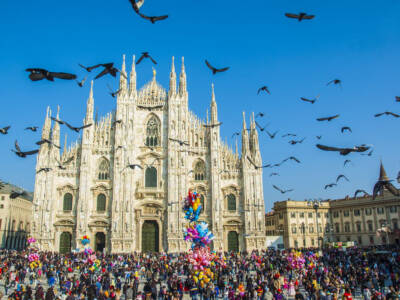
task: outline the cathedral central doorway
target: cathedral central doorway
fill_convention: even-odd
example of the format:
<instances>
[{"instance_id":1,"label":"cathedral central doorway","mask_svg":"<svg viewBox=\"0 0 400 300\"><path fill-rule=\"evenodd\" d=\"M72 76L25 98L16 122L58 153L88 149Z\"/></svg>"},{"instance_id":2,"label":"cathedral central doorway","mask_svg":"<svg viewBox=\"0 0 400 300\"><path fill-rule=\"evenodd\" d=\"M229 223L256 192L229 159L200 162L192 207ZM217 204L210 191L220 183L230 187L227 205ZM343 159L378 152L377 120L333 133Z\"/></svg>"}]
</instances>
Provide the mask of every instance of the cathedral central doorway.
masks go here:
<instances>
[{"instance_id":1,"label":"cathedral central doorway","mask_svg":"<svg viewBox=\"0 0 400 300\"><path fill-rule=\"evenodd\" d=\"M159 227L157 222L153 220L153 221L146 220L143 224L142 227L142 252L158 252L159 250Z\"/></svg>"},{"instance_id":2,"label":"cathedral central doorway","mask_svg":"<svg viewBox=\"0 0 400 300\"><path fill-rule=\"evenodd\" d=\"M228 236L228 251L237 252L239 251L239 243L238 236L237 232L233 231L229 231Z\"/></svg>"},{"instance_id":3,"label":"cathedral central doorway","mask_svg":"<svg viewBox=\"0 0 400 300\"><path fill-rule=\"evenodd\" d=\"M72 237L70 233L68 232L62 232L60 236L60 244L59 251L62 255L63 254L71 252L71 243Z\"/></svg>"},{"instance_id":4,"label":"cathedral central doorway","mask_svg":"<svg viewBox=\"0 0 400 300\"><path fill-rule=\"evenodd\" d=\"M104 252L103 251L105 247L105 234L102 232L97 232L95 236L95 250L100 252Z\"/></svg>"}]
</instances>

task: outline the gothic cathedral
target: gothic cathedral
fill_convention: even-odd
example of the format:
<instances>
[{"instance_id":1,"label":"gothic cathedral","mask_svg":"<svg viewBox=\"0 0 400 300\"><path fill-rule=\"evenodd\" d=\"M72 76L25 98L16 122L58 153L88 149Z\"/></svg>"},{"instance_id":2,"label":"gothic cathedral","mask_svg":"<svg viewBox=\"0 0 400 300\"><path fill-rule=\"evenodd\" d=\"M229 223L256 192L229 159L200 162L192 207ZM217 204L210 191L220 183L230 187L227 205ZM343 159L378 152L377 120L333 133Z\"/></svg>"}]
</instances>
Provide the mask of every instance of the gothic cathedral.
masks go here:
<instances>
[{"instance_id":1,"label":"gothic cathedral","mask_svg":"<svg viewBox=\"0 0 400 300\"><path fill-rule=\"evenodd\" d=\"M88 99L84 123L93 125L82 130L82 137L68 148L64 145L63 153L54 145L42 144L37 159L36 170L50 166L51 171L37 173L35 181L32 233L42 250L66 252L82 247L80 240L83 235L88 235L92 249L114 253L126 253L137 251L179 252L187 250L189 245L182 239L182 230L187 222L181 209L182 201L189 189L200 193L203 206L202 219L208 222L215 237L212 246L215 251L240 251L265 248L265 228L262 168L254 167L262 163L259 147L258 136L253 115L248 129L243 115L241 155L229 148L220 138L220 129L214 87L211 94L210 115L204 123L189 110L185 68L183 58L178 85L173 58L168 92L157 82L155 70L152 80L137 91L134 58L128 84L124 56L120 79L120 91L117 96L116 110L98 121L94 119L93 81ZM41 137L50 140L56 145L60 145L60 124L51 122L51 112L48 107ZM60 117L58 108L56 118Z\"/></svg>"}]
</instances>

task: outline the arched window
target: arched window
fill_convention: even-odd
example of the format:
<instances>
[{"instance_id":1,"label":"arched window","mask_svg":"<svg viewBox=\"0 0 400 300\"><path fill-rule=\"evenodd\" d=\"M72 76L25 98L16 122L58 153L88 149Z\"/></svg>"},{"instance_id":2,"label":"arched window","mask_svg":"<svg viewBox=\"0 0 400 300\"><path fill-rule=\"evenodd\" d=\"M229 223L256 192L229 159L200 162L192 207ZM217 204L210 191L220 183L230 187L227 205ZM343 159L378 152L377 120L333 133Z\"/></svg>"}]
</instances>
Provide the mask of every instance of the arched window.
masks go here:
<instances>
[{"instance_id":1,"label":"arched window","mask_svg":"<svg viewBox=\"0 0 400 300\"><path fill-rule=\"evenodd\" d=\"M151 147L155 146L159 146L160 142L160 123L158 119L154 116L153 116L148 120L146 128L146 143L145 141L146 146L151 146Z\"/></svg>"},{"instance_id":2,"label":"arched window","mask_svg":"<svg viewBox=\"0 0 400 300\"><path fill-rule=\"evenodd\" d=\"M194 176L196 181L201 181L205 180L205 165L203 161L198 161L195 166L194 172Z\"/></svg>"},{"instance_id":3,"label":"arched window","mask_svg":"<svg viewBox=\"0 0 400 300\"><path fill-rule=\"evenodd\" d=\"M236 211L236 196L232 194L229 194L227 197L227 206L229 211Z\"/></svg>"},{"instance_id":4,"label":"arched window","mask_svg":"<svg viewBox=\"0 0 400 300\"><path fill-rule=\"evenodd\" d=\"M98 172L98 179L101 180L108 180L110 178L109 173L109 164L107 160L103 158L100 163L99 165Z\"/></svg>"},{"instance_id":5,"label":"arched window","mask_svg":"<svg viewBox=\"0 0 400 300\"><path fill-rule=\"evenodd\" d=\"M97 197L97 211L100 212L104 212L106 209L106 196L103 194L99 194Z\"/></svg>"},{"instance_id":6,"label":"arched window","mask_svg":"<svg viewBox=\"0 0 400 300\"><path fill-rule=\"evenodd\" d=\"M155 167L147 167L145 173L145 187L157 187L157 171Z\"/></svg>"},{"instance_id":7,"label":"arched window","mask_svg":"<svg viewBox=\"0 0 400 300\"><path fill-rule=\"evenodd\" d=\"M204 204L205 206L205 198L203 194L201 194L200 197L201 208L201 212L204 212L205 208Z\"/></svg>"},{"instance_id":8,"label":"arched window","mask_svg":"<svg viewBox=\"0 0 400 300\"><path fill-rule=\"evenodd\" d=\"M63 211L71 211L72 209L72 202L73 198L72 194L68 193L67 192L64 196L63 201Z\"/></svg>"}]
</instances>

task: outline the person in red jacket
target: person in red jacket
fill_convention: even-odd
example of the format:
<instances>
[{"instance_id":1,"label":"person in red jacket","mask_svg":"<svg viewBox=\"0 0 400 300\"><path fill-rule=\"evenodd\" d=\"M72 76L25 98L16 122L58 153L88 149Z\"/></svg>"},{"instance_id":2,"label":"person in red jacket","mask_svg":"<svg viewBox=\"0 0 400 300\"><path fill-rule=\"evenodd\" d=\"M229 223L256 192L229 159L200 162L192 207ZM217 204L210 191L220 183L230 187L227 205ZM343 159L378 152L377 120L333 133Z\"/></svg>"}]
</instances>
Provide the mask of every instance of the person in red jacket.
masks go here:
<instances>
[{"instance_id":1,"label":"person in red jacket","mask_svg":"<svg viewBox=\"0 0 400 300\"><path fill-rule=\"evenodd\" d=\"M345 291L345 293L343 295L342 299L345 300L353 300L351 292L349 288L348 287Z\"/></svg>"}]
</instances>

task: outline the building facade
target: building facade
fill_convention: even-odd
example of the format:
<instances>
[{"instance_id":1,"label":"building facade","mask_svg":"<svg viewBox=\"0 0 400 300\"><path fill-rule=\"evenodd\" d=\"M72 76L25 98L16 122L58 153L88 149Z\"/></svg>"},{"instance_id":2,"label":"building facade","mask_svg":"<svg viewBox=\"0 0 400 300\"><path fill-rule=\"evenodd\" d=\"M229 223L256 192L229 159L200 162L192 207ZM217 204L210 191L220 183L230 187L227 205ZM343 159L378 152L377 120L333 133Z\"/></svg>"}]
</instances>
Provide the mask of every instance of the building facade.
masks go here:
<instances>
[{"instance_id":1,"label":"building facade","mask_svg":"<svg viewBox=\"0 0 400 300\"><path fill-rule=\"evenodd\" d=\"M354 242L358 245L363 246L394 244L400 244L400 232L399 228L400 208L399 198L385 190L374 199L369 195L355 198L347 197L343 199L321 201L317 210L307 201L297 201L291 200L275 202L273 212L266 215L266 234L279 235L283 236L286 248L318 247L318 240L320 246L332 242ZM381 163L379 180L388 180L385 170Z\"/></svg>"},{"instance_id":2,"label":"building facade","mask_svg":"<svg viewBox=\"0 0 400 300\"><path fill-rule=\"evenodd\" d=\"M5 183L0 183L0 249L15 249L19 250L25 248L27 239L30 233L32 216L32 201L33 195L28 192L16 198L12 199L10 197L11 192L21 192L22 189L11 184Z\"/></svg>"},{"instance_id":3,"label":"building facade","mask_svg":"<svg viewBox=\"0 0 400 300\"><path fill-rule=\"evenodd\" d=\"M32 231L42 249L66 252L81 246L79 240L84 235L90 236L92 248L114 253L138 251L163 251L174 252L186 250L188 246L182 238L182 231L186 223L182 210L182 201L189 189L199 192L202 196L203 210L200 219L207 221L215 237L213 244L214 250L249 250L262 247L265 243L264 204L262 177L262 170L250 163L250 158L256 165L262 163L254 117L250 120L250 131L248 132L243 113L242 150L240 155L221 141L217 105L213 85L211 93L210 115L204 123L189 110L185 67L183 60L178 82L173 59L169 80L168 92L157 82L154 70L152 80L137 90L134 58L129 76L126 72L124 55L120 79L120 91L117 96L115 112L107 115L99 121L94 120L94 94L92 85L87 103L84 125L94 124L82 130L82 138L60 154L60 150L49 144L40 145L36 168L50 167L53 171L37 173L35 180L34 204ZM56 145L60 145L60 126L56 122L52 127L51 112L48 108L41 137L49 139ZM126 166L136 164L141 166L133 169ZM58 109L56 117L62 118ZM61 163L73 159L67 164ZM58 161L63 165L60 169Z\"/></svg>"}]
</instances>

